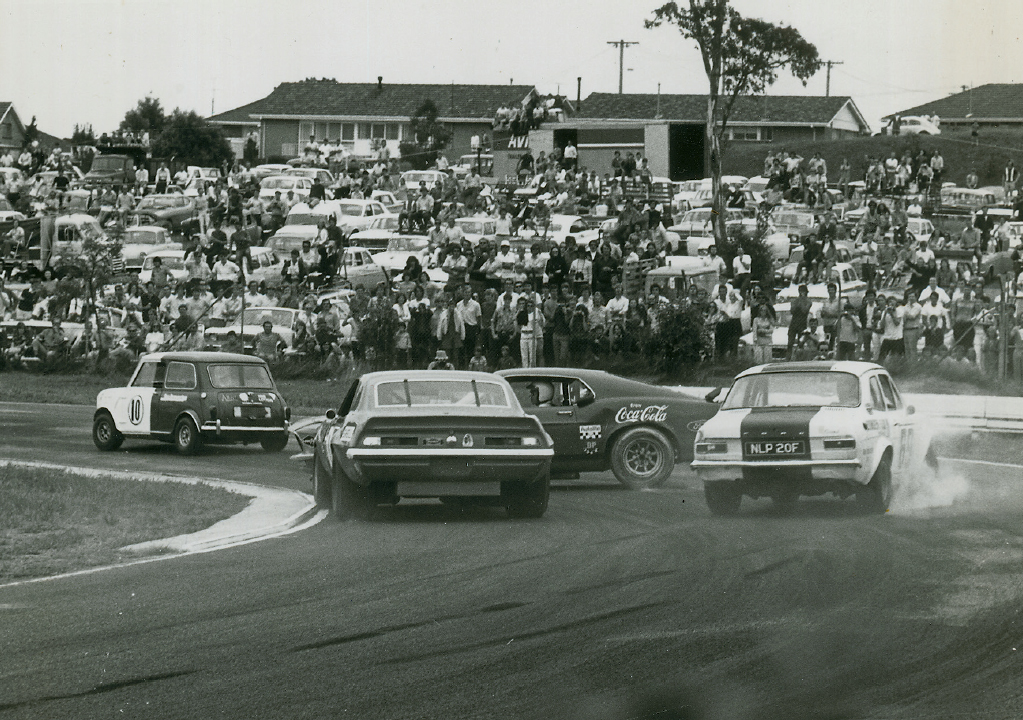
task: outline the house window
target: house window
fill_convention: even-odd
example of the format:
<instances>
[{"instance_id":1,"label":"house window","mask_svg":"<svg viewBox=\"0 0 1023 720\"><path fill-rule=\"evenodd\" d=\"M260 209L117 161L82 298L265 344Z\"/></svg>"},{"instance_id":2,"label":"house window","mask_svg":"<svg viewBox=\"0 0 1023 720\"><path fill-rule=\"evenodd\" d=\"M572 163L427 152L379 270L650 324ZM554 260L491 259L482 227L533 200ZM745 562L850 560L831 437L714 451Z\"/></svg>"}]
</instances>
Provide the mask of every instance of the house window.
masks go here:
<instances>
[{"instance_id":1,"label":"house window","mask_svg":"<svg viewBox=\"0 0 1023 720\"><path fill-rule=\"evenodd\" d=\"M315 123L315 135L318 142L322 142L326 140L328 135L328 123Z\"/></svg>"},{"instance_id":2,"label":"house window","mask_svg":"<svg viewBox=\"0 0 1023 720\"><path fill-rule=\"evenodd\" d=\"M335 143L339 142L340 138L341 126L339 123L330 123L328 126L328 135L327 135L329 143Z\"/></svg>"},{"instance_id":3,"label":"house window","mask_svg":"<svg viewBox=\"0 0 1023 720\"><path fill-rule=\"evenodd\" d=\"M312 122L300 122L299 129L299 142L307 142L310 137L314 135L315 131L315 124Z\"/></svg>"},{"instance_id":4,"label":"house window","mask_svg":"<svg viewBox=\"0 0 1023 720\"><path fill-rule=\"evenodd\" d=\"M773 142L773 128L768 127L764 127L760 129L760 140L764 142Z\"/></svg>"},{"instance_id":5,"label":"house window","mask_svg":"<svg viewBox=\"0 0 1023 720\"><path fill-rule=\"evenodd\" d=\"M736 141L757 141L760 139L759 134L759 128L752 128L734 127L729 129L729 139Z\"/></svg>"},{"instance_id":6,"label":"house window","mask_svg":"<svg viewBox=\"0 0 1023 720\"><path fill-rule=\"evenodd\" d=\"M399 125L394 123L390 123L386 125L386 139L389 140L395 140L395 141L399 139Z\"/></svg>"},{"instance_id":7,"label":"house window","mask_svg":"<svg viewBox=\"0 0 1023 720\"><path fill-rule=\"evenodd\" d=\"M355 123L343 123L341 126L341 141L353 141L355 138Z\"/></svg>"},{"instance_id":8,"label":"house window","mask_svg":"<svg viewBox=\"0 0 1023 720\"><path fill-rule=\"evenodd\" d=\"M401 139L405 141L414 141L412 130L410 124L403 124L401 127Z\"/></svg>"}]
</instances>

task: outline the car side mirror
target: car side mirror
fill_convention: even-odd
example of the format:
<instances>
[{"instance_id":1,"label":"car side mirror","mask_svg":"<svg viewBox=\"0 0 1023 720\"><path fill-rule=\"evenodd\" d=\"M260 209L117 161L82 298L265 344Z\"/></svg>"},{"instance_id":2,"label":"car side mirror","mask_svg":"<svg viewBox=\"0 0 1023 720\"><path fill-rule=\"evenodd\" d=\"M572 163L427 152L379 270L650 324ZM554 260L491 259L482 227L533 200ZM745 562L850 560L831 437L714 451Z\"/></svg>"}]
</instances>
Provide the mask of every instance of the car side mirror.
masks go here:
<instances>
[{"instance_id":1,"label":"car side mirror","mask_svg":"<svg viewBox=\"0 0 1023 720\"><path fill-rule=\"evenodd\" d=\"M914 415L915 413L915 408L913 405L910 405L906 406L906 414L909 415Z\"/></svg>"},{"instance_id":2,"label":"car side mirror","mask_svg":"<svg viewBox=\"0 0 1023 720\"><path fill-rule=\"evenodd\" d=\"M328 420L332 420L337 416L336 412L332 409L328 409L325 414L325 416Z\"/></svg>"},{"instance_id":3,"label":"car side mirror","mask_svg":"<svg viewBox=\"0 0 1023 720\"><path fill-rule=\"evenodd\" d=\"M721 393L723 389L722 387L717 387L708 392L705 396L705 400L711 403L718 402L718 398Z\"/></svg>"}]
</instances>

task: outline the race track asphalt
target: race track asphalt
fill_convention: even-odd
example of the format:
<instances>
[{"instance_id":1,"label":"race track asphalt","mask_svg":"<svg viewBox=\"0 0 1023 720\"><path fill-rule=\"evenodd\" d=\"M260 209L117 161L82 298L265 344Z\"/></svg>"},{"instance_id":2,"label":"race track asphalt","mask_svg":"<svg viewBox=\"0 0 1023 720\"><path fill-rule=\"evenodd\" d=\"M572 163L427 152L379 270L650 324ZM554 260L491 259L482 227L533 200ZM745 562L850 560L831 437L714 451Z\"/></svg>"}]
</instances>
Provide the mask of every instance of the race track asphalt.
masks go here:
<instances>
[{"instance_id":1,"label":"race track asphalt","mask_svg":"<svg viewBox=\"0 0 1023 720\"><path fill-rule=\"evenodd\" d=\"M789 510L747 500L734 520L710 517L692 473L680 466L664 488L649 492L627 492L603 474L557 485L543 520L513 521L491 508L465 512L428 502L383 509L371 522L323 522L305 531L228 550L0 589L0 718L588 718L999 718L1023 718L1023 623L1017 622L1023 591L1023 476L991 456L988 465L943 461L937 477L925 468L907 478L890 514L883 517L860 516L848 501L805 499ZM309 491L306 473L283 455L267 455L257 448L220 448L194 458L179 458L166 446L128 442L120 453L100 454L90 445L90 408L0 404L0 456L258 482ZM656 711L682 699L707 706L705 715L665 715Z\"/></svg>"}]
</instances>

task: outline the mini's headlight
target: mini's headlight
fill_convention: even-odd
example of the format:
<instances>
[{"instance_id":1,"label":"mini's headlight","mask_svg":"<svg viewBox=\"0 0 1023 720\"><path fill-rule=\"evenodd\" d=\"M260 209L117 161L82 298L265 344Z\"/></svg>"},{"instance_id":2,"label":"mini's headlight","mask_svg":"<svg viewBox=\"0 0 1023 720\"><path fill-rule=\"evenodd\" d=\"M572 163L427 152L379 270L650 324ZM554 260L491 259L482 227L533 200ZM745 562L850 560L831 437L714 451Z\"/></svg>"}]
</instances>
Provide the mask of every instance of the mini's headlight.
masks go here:
<instances>
[{"instance_id":1,"label":"mini's headlight","mask_svg":"<svg viewBox=\"0 0 1023 720\"><path fill-rule=\"evenodd\" d=\"M530 436L522 437L522 446L537 446L539 443L539 438Z\"/></svg>"},{"instance_id":2,"label":"mini's headlight","mask_svg":"<svg viewBox=\"0 0 1023 720\"><path fill-rule=\"evenodd\" d=\"M381 437L375 436L368 436L363 438L362 443L365 446L380 446L382 441Z\"/></svg>"}]
</instances>

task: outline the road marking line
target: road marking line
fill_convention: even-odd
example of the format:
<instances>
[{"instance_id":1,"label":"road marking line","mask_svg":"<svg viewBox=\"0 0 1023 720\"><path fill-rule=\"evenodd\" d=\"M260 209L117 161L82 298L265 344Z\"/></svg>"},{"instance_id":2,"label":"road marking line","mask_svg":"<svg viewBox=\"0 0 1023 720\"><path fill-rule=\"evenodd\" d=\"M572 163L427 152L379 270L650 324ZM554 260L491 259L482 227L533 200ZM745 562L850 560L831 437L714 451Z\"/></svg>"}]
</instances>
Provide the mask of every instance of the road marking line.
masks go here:
<instances>
[{"instance_id":1,"label":"road marking line","mask_svg":"<svg viewBox=\"0 0 1023 720\"><path fill-rule=\"evenodd\" d=\"M1017 464L978 460L941 457L938 460L963 463L967 463L997 467L1014 468L1023 468L1023 465Z\"/></svg>"}]
</instances>

